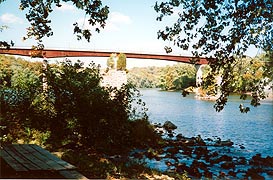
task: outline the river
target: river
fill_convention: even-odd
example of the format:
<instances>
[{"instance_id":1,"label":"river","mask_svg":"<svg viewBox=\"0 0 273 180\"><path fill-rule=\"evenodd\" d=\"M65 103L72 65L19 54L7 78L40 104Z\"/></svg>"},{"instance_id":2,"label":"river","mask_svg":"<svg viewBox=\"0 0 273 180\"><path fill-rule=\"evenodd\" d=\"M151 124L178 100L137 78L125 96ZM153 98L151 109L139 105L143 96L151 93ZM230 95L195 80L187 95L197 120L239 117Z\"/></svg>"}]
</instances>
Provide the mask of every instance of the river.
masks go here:
<instances>
[{"instance_id":1,"label":"river","mask_svg":"<svg viewBox=\"0 0 273 180\"><path fill-rule=\"evenodd\" d=\"M252 107L249 113L241 113L239 110L239 104L242 103L249 106L249 100L247 101L240 100L239 96L230 96L229 100L223 111L217 113L213 107L214 102L201 100L196 99L192 93L186 97L183 97L180 92L171 92L161 91L157 89L139 89L142 95L141 99L145 102L148 109L149 120L153 123L163 123L168 120L174 123L178 127L175 133L182 133L185 137L190 137L199 135L203 138L211 138L217 136L224 140L229 139L234 142L234 146L240 154L243 154L250 157L260 152L264 156L273 156L273 100L266 100L261 103L263 105L256 107Z\"/></svg>"}]
</instances>

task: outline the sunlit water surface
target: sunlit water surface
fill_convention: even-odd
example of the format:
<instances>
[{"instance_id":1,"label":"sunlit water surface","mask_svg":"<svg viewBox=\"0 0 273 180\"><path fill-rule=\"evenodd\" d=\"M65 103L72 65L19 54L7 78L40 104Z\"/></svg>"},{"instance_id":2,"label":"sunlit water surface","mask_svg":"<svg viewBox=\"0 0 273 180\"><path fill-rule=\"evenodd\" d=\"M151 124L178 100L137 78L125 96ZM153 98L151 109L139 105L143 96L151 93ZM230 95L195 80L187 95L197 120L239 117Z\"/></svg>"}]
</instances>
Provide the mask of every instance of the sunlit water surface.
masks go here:
<instances>
[{"instance_id":1,"label":"sunlit water surface","mask_svg":"<svg viewBox=\"0 0 273 180\"><path fill-rule=\"evenodd\" d=\"M183 97L180 92L172 92L160 91L157 89L139 89L142 95L142 99L148 108L148 112L149 120L153 123L163 123L168 120L174 123L178 127L175 133L182 133L184 136L189 137L200 135L204 138L211 138L217 136L224 140L229 139L234 142L234 147L244 146L245 149L238 148L238 153L249 157L261 152L262 156L273 156L273 101L269 100L263 101L261 106L257 107L251 107L250 112L242 114L239 110L239 104L242 103L249 106L249 101L240 100L239 96L230 96L229 100L223 111L217 113L213 107L214 103L215 102L199 100L195 98L193 94Z\"/></svg>"}]
</instances>

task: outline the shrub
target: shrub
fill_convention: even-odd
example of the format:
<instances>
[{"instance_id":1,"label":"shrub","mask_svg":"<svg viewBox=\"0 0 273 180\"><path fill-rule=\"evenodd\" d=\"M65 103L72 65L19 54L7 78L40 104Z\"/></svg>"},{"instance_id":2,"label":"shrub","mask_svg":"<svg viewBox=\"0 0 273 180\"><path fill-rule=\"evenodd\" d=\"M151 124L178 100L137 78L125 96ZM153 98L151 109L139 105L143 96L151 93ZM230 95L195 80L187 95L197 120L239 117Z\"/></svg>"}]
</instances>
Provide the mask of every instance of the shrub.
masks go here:
<instances>
[{"instance_id":1,"label":"shrub","mask_svg":"<svg viewBox=\"0 0 273 180\"><path fill-rule=\"evenodd\" d=\"M21 76L12 76L10 86L6 86L0 90L1 114L1 127L6 127L3 132L9 137L4 140L15 141L22 139L26 142L34 142L41 145L45 144L52 148L65 147L76 148L81 147L86 148L91 148L107 153L120 153L125 152L136 146L154 142L151 138L154 137L152 128L149 124L143 105L139 99L135 104L137 90L129 84L123 86L119 89L110 87L106 88L100 86L101 78L99 68L93 63L86 67L80 62L72 63L69 59L57 64L50 65L46 71L47 87L47 91L42 91L42 86L41 81L37 81L37 78L31 78L35 80L30 82L26 79L32 77L36 77L34 72L23 70L14 74L21 74ZM133 104L140 106L135 108ZM23 88L18 88L18 84Z\"/></svg>"}]
</instances>

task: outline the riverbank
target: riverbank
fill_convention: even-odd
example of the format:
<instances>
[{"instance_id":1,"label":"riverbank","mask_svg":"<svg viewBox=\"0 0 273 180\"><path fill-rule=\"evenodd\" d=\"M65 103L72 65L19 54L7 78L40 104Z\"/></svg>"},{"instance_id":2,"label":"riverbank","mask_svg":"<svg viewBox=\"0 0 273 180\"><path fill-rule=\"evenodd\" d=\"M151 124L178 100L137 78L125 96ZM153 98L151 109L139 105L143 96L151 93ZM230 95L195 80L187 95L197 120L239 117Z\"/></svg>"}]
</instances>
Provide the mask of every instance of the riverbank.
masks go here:
<instances>
[{"instance_id":1,"label":"riverbank","mask_svg":"<svg viewBox=\"0 0 273 180\"><path fill-rule=\"evenodd\" d=\"M173 131L178 127L170 121L166 121L163 125L159 124L153 124L155 130L163 139L155 145L151 146L147 145L145 148L132 150L128 153L111 155L107 155L99 152L93 149L87 149L79 147L73 148L60 149L53 154L76 166L79 172L91 179L205 179L203 178L216 179L269 179L273 179L273 157L268 156L264 157L260 153L248 158L239 153L238 149L246 149L242 144L238 148L233 141L229 139L222 140L221 138L216 136L209 138L203 138L199 135L194 137L187 137L180 133L178 135ZM18 174L14 175L13 171L1 161L1 172L3 172L0 178L62 178L53 172L49 174L31 173L26 176Z\"/></svg>"},{"instance_id":2,"label":"riverbank","mask_svg":"<svg viewBox=\"0 0 273 180\"><path fill-rule=\"evenodd\" d=\"M261 154L257 154L252 157L247 158L238 153L238 148L245 149L243 145L239 147L235 147L233 142L230 139L222 141L220 137L215 137L203 139L200 135L193 137L186 137L181 134L174 135L172 131L168 130L158 123L156 127L161 135L165 137L165 141L156 148L150 148L145 150L132 153L132 156L142 159L149 167L156 168L161 171L170 175L182 174L186 172L187 177L195 179L206 178L245 179L251 178L254 179L273 179L273 157L268 156L263 158Z\"/></svg>"},{"instance_id":3,"label":"riverbank","mask_svg":"<svg viewBox=\"0 0 273 180\"><path fill-rule=\"evenodd\" d=\"M192 93L196 94L195 95L195 98L199 100L202 100L215 101L219 98L219 94L215 95L211 94L208 94L204 91L199 88L193 87L189 87L182 91L182 94L183 96L183 92ZM266 89L265 90L265 99L260 100L262 101L273 101L273 90L271 90L268 88ZM251 93L249 92L244 94L244 95L248 96L247 99L250 99L251 97ZM232 93L229 95L233 95L240 96L242 95L238 93Z\"/></svg>"},{"instance_id":4,"label":"riverbank","mask_svg":"<svg viewBox=\"0 0 273 180\"><path fill-rule=\"evenodd\" d=\"M273 179L273 157L268 156L263 157L260 153L248 158L237 152L245 148L242 144L237 148L231 139L223 140L219 137L203 138L199 135L194 137L186 137L181 134L175 135L174 128L169 128L160 124L154 124L155 129L164 139L155 146L142 149L136 149L127 154L122 154L109 156L88 150L83 151L73 150L68 150L61 155L63 159L78 166L81 173L90 178L96 178L119 179L123 178L138 179L186 179L190 178L195 179L209 178L240 179Z\"/></svg>"}]
</instances>

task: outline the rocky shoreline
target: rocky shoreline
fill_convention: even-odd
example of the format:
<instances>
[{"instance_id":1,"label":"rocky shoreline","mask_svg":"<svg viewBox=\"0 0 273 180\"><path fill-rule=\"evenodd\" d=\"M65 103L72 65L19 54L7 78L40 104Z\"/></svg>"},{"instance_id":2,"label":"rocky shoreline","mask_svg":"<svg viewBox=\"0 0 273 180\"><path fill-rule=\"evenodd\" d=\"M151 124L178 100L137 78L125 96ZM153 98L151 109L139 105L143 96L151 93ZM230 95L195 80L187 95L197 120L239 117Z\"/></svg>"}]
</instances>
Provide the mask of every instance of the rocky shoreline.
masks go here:
<instances>
[{"instance_id":1,"label":"rocky shoreline","mask_svg":"<svg viewBox=\"0 0 273 180\"><path fill-rule=\"evenodd\" d=\"M204 139L199 135L195 137L185 137L181 134L174 135L173 131L177 127L168 120L164 125L159 124L155 124L157 132L164 137L164 141L156 147L139 150L137 150L131 153L131 157L139 160L147 164L148 167L155 168L163 172L174 174L181 174L186 173L189 178L213 178L236 179L273 179L273 157L268 156L263 158L261 154L257 154L251 157L246 157L239 153L237 149L241 150L246 148L242 145L236 148L231 140L222 140L218 137Z\"/></svg>"}]
</instances>

